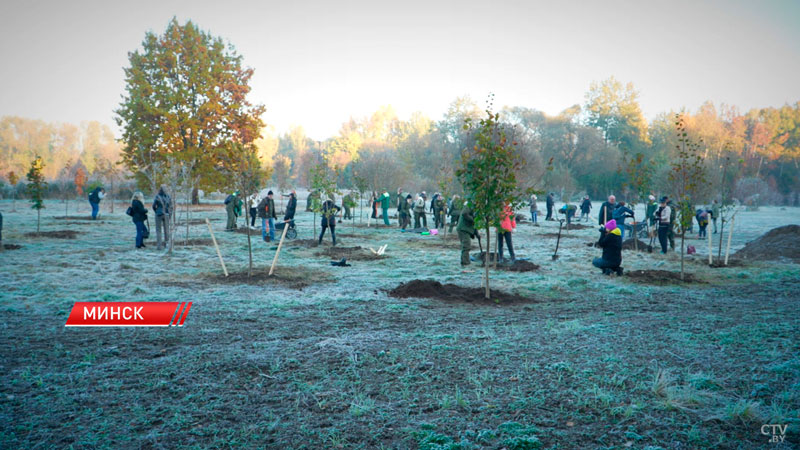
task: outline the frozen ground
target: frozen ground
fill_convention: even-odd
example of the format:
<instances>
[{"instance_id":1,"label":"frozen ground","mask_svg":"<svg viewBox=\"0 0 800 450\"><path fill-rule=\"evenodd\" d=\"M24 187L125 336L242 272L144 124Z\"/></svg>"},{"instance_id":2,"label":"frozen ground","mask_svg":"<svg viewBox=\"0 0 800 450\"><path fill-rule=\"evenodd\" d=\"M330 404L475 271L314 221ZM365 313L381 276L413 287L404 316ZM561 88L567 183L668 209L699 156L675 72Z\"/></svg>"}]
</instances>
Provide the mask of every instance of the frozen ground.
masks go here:
<instances>
[{"instance_id":1,"label":"frozen ground","mask_svg":"<svg viewBox=\"0 0 800 450\"><path fill-rule=\"evenodd\" d=\"M333 268L318 249L287 242L277 272L293 281L278 283L261 277L252 283L223 283L213 245L179 246L171 258L155 251L152 238L144 252L133 249L134 228L120 203L112 216L105 204L99 222L54 218L63 215L63 203L50 201L42 216L42 231L75 230L80 234L73 240L25 236L35 229L35 212L19 200L16 212L3 200L4 243L23 247L1 253L0 330L0 447L113 447L238 446L299 448L764 448L763 423L789 423L788 448L800 442L800 278L798 265L769 262L713 270L703 264L703 245L697 245L700 255L688 259L687 270L705 282L686 286L639 284L625 277L602 277L589 263L600 251L586 244L597 240L597 229L571 230L562 238L558 261L551 260L558 223L521 224L514 236L517 254L543 266L530 273L492 272L493 287L531 297L530 304L487 306L388 297L385 291L412 279L430 279L466 286L480 286L480 269L459 270L457 239L414 235L387 228L339 225L340 246L378 247L388 243L385 260L352 262L352 268ZM190 300L195 303L182 329L64 329L63 324L74 301ZM800 208L767 208L738 214L733 250L776 226L800 222ZM220 205L200 205L192 218L210 218L230 271L246 270L247 248L244 234L223 232L224 212ZM626 270L647 269L677 270L678 256L630 252L624 254ZM274 244L264 244L254 230L255 265L261 272L272 261ZM301 193L298 239L312 239L311 213L304 213ZM191 238L209 238L205 224L190 226Z\"/></svg>"}]
</instances>

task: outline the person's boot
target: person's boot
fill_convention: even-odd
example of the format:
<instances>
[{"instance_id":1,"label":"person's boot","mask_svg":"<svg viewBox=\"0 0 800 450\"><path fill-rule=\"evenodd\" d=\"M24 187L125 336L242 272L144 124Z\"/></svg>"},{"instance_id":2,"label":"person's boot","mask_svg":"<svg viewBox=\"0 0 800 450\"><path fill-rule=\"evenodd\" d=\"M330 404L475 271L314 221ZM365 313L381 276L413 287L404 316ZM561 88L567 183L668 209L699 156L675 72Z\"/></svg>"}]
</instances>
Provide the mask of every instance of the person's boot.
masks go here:
<instances>
[{"instance_id":1,"label":"person's boot","mask_svg":"<svg viewBox=\"0 0 800 450\"><path fill-rule=\"evenodd\" d=\"M623 267L618 267L615 271L617 276L623 276Z\"/></svg>"},{"instance_id":2,"label":"person's boot","mask_svg":"<svg viewBox=\"0 0 800 450\"><path fill-rule=\"evenodd\" d=\"M602 271L603 275L610 275L612 273L611 269L607 268L603 268Z\"/></svg>"}]
</instances>

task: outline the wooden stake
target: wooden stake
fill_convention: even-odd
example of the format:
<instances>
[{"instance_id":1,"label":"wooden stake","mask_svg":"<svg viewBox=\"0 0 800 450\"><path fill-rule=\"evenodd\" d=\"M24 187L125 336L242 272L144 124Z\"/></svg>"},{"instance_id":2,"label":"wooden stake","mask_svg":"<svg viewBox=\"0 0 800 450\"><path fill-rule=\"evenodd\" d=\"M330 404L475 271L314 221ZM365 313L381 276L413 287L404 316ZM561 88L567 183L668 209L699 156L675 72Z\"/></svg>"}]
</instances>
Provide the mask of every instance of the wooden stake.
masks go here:
<instances>
[{"instance_id":1,"label":"wooden stake","mask_svg":"<svg viewBox=\"0 0 800 450\"><path fill-rule=\"evenodd\" d=\"M269 273L269 276L272 276L275 268L284 239L286 234L289 227L289 223L285 221L284 224L283 230L280 241L273 260Z\"/></svg>"},{"instance_id":2,"label":"wooden stake","mask_svg":"<svg viewBox=\"0 0 800 450\"><path fill-rule=\"evenodd\" d=\"M713 265L713 256L712 237L712 233L708 233L708 229L707 231L708 241L709 255L708 259L709 265Z\"/></svg>"},{"instance_id":3,"label":"wooden stake","mask_svg":"<svg viewBox=\"0 0 800 450\"><path fill-rule=\"evenodd\" d=\"M223 270L226 277L228 276L228 272L227 270L222 256L216 240L211 226L208 218L205 219L211 236Z\"/></svg>"},{"instance_id":4,"label":"wooden stake","mask_svg":"<svg viewBox=\"0 0 800 450\"><path fill-rule=\"evenodd\" d=\"M724 260L724 265L728 265L729 254L731 243L731 241L734 229L735 221L735 213L731 219L729 232L728 239L726 247L725 259Z\"/></svg>"}]
</instances>

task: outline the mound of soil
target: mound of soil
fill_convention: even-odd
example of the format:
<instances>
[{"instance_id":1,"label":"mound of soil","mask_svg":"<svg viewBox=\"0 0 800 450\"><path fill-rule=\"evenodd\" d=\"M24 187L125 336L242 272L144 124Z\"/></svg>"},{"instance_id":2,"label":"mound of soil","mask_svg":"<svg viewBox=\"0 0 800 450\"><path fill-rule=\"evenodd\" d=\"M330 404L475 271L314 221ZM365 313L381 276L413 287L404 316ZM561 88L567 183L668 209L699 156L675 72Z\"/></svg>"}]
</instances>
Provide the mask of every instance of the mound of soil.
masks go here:
<instances>
[{"instance_id":1,"label":"mound of soil","mask_svg":"<svg viewBox=\"0 0 800 450\"><path fill-rule=\"evenodd\" d=\"M644 252L652 253L653 247L647 243L641 240L638 240L638 250ZM636 250L636 247L634 245L634 239L629 239L624 241L622 245L622 250Z\"/></svg>"},{"instance_id":2,"label":"mound of soil","mask_svg":"<svg viewBox=\"0 0 800 450\"><path fill-rule=\"evenodd\" d=\"M64 222L64 225L91 225L96 223L99 224L103 224L107 223L107 222L99 220L93 221L89 220L91 221L73 222Z\"/></svg>"},{"instance_id":3,"label":"mound of soil","mask_svg":"<svg viewBox=\"0 0 800 450\"><path fill-rule=\"evenodd\" d=\"M705 283L704 281L699 279L690 273L685 273L683 282L681 279L680 272L675 272L663 270L634 270L630 271L625 271L624 275L628 277L633 281L640 283L662 285L680 283Z\"/></svg>"},{"instance_id":4,"label":"mound of soil","mask_svg":"<svg viewBox=\"0 0 800 450\"><path fill-rule=\"evenodd\" d=\"M6 250L17 250L22 248L22 246L21 245L13 244L4 244L3 247Z\"/></svg>"},{"instance_id":5,"label":"mound of soil","mask_svg":"<svg viewBox=\"0 0 800 450\"><path fill-rule=\"evenodd\" d=\"M717 260L715 259L712 264L707 266L714 268L719 268L738 267L742 267L747 266L743 260L733 259L729 259L727 265L724 264L724 260ZM703 258L703 263L707 265L707 259Z\"/></svg>"},{"instance_id":6,"label":"mound of soil","mask_svg":"<svg viewBox=\"0 0 800 450\"><path fill-rule=\"evenodd\" d=\"M496 290L491 290L491 299L485 299L485 292L483 288L472 288L464 287L453 284L442 284L434 280L413 280L406 283L402 283L388 292L389 296L397 298L427 298L436 299L448 302L495 305L505 305L536 302L538 300Z\"/></svg>"},{"instance_id":7,"label":"mound of soil","mask_svg":"<svg viewBox=\"0 0 800 450\"><path fill-rule=\"evenodd\" d=\"M248 235L248 229L245 227L241 227L234 229L233 232L246 235L247 233ZM256 235L260 236L261 234L261 230L260 228L258 229L250 229L249 234L252 236ZM205 224L204 220L202 223ZM185 227L185 222L184 225Z\"/></svg>"},{"instance_id":8,"label":"mound of soil","mask_svg":"<svg viewBox=\"0 0 800 450\"><path fill-rule=\"evenodd\" d=\"M338 260L345 258L350 261L369 261L387 258L387 255L379 255L372 253L369 249L365 249L359 246L351 247L329 247L320 252L316 252L316 256L326 256L332 259Z\"/></svg>"},{"instance_id":9,"label":"mound of soil","mask_svg":"<svg viewBox=\"0 0 800 450\"><path fill-rule=\"evenodd\" d=\"M235 272L229 272L227 278L222 272L218 273L206 275L205 280L212 283L223 284L244 284L264 286L275 284L292 289L296 289L300 290L318 283L328 282L332 280L326 273L291 267L277 267L272 276L269 276L269 267L266 268L254 269L252 276L248 276L247 270Z\"/></svg>"},{"instance_id":10,"label":"mound of soil","mask_svg":"<svg viewBox=\"0 0 800 450\"><path fill-rule=\"evenodd\" d=\"M74 239L78 236L78 232L73 230L53 230L55 231L34 232L30 232L25 234L25 236L30 237L44 237L64 239Z\"/></svg>"},{"instance_id":11,"label":"mound of soil","mask_svg":"<svg viewBox=\"0 0 800 450\"><path fill-rule=\"evenodd\" d=\"M788 225L773 229L760 237L752 241L747 244L732 256L744 260L776 260L787 259L800 264L800 225Z\"/></svg>"},{"instance_id":12,"label":"mound of soil","mask_svg":"<svg viewBox=\"0 0 800 450\"><path fill-rule=\"evenodd\" d=\"M523 260L517 260L512 264L500 264L496 267L499 269L513 272L526 272L538 270L541 267L529 261Z\"/></svg>"}]
</instances>

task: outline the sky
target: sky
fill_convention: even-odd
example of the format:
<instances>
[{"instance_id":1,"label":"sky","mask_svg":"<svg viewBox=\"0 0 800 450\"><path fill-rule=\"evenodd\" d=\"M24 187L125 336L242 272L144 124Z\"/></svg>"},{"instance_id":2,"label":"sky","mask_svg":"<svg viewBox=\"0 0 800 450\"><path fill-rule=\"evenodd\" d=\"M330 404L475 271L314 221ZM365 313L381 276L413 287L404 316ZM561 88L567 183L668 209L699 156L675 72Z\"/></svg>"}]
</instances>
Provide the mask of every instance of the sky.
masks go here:
<instances>
[{"instance_id":1,"label":"sky","mask_svg":"<svg viewBox=\"0 0 800 450\"><path fill-rule=\"evenodd\" d=\"M317 141L332 136L349 117L366 117L383 105L392 105L402 119L417 111L438 120L457 96L469 95L481 105L489 92L495 93L495 105L527 106L553 115L574 104L582 103L591 83L613 76L636 87L645 116L650 120L659 113L684 108L695 110L706 100L735 105L743 110L800 102L800 1L697 1L567 1L500 0L484 1L395 0L255 1L149 1L80 0L76 1L3 0L0 11L0 113L57 122L96 120L111 125L124 88L123 67L128 66L127 53L140 47L146 31L162 33L173 16L181 22L189 20L232 44L254 70L251 99L268 107L264 119L274 132L283 133L292 125L300 125Z\"/></svg>"}]
</instances>

